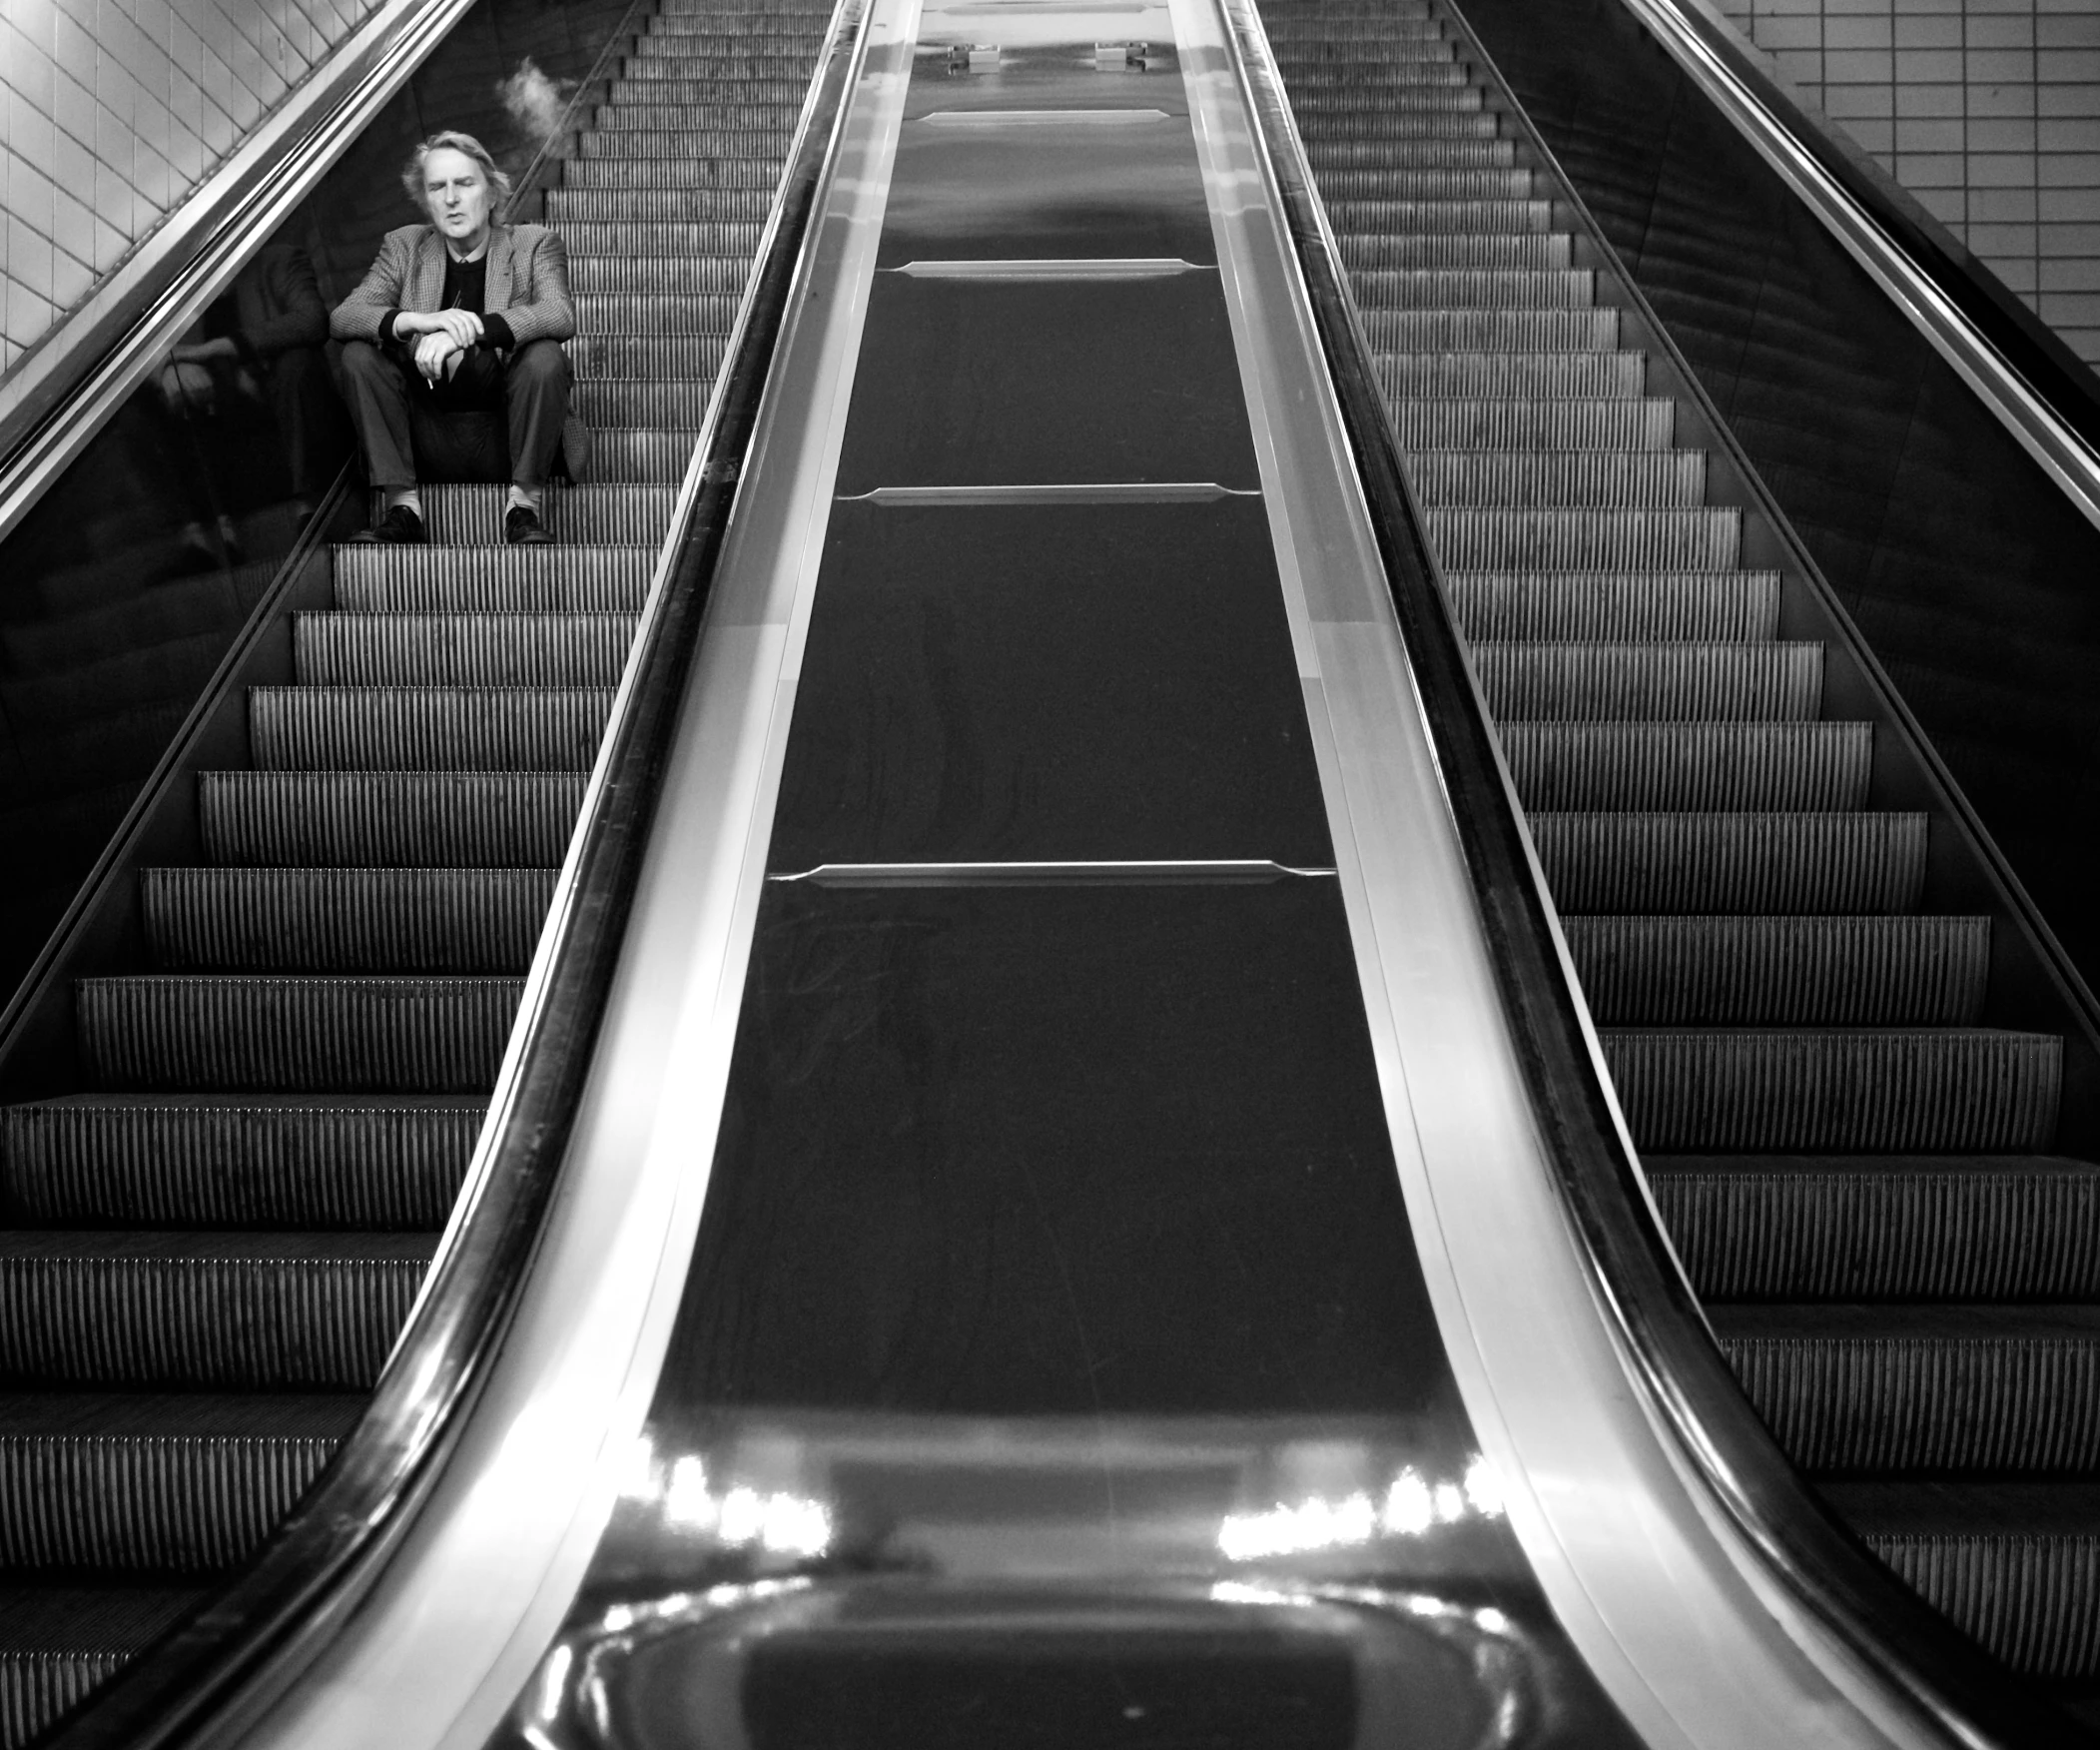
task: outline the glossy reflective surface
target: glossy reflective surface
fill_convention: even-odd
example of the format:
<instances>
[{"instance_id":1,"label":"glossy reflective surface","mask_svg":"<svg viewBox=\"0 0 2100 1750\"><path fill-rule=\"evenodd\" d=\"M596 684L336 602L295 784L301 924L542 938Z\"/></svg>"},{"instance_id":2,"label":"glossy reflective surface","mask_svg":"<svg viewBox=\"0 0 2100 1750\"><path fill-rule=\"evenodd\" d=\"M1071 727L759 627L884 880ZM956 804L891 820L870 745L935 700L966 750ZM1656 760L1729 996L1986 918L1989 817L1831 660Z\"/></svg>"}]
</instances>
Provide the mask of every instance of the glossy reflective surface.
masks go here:
<instances>
[{"instance_id":1,"label":"glossy reflective surface","mask_svg":"<svg viewBox=\"0 0 2100 1750\"><path fill-rule=\"evenodd\" d=\"M1249 415L1187 100L1165 11L1012 5L925 12L796 682L764 882L696 1255L645 1430L572 1618L504 1734L536 1744L1611 1744L1631 1737L1551 1619L1462 1406L1409 1229Z\"/></svg>"}]
</instances>

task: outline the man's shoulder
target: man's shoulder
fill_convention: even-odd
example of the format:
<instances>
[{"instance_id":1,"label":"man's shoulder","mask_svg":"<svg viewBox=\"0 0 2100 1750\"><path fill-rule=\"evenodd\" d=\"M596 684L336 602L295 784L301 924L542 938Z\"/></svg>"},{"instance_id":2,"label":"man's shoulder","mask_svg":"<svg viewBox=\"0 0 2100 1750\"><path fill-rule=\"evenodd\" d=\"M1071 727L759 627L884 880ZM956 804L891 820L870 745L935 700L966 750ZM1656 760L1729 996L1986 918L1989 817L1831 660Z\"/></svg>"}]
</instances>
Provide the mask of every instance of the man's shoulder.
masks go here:
<instances>
[{"instance_id":1,"label":"man's shoulder","mask_svg":"<svg viewBox=\"0 0 2100 1750\"><path fill-rule=\"evenodd\" d=\"M529 250L538 246L555 235L550 227L534 222L517 222L504 227L510 236L513 249Z\"/></svg>"},{"instance_id":2,"label":"man's shoulder","mask_svg":"<svg viewBox=\"0 0 2100 1750\"><path fill-rule=\"evenodd\" d=\"M435 228L428 222L405 225L386 232L383 241L384 246L397 246L411 252L417 248L424 239L435 234Z\"/></svg>"}]
</instances>

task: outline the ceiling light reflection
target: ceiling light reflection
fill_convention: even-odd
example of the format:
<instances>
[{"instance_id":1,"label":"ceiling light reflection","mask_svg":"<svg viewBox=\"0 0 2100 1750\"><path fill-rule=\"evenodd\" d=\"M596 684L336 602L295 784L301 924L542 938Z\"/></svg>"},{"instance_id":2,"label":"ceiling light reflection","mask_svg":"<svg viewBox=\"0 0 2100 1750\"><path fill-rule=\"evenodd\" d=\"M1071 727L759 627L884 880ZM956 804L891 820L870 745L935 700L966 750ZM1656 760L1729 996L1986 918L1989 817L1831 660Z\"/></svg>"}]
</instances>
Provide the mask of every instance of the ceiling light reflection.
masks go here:
<instances>
[{"instance_id":1,"label":"ceiling light reflection","mask_svg":"<svg viewBox=\"0 0 2100 1750\"><path fill-rule=\"evenodd\" d=\"M1500 1517L1505 1509L1498 1477L1484 1456L1473 1460L1462 1480L1429 1478L1407 1465L1394 1476L1378 1504L1363 1490L1338 1498L1314 1496L1255 1512L1226 1514L1218 1531L1218 1548L1230 1560L1245 1561L1367 1543L1379 1536L1416 1536L1440 1524L1454 1524L1467 1519Z\"/></svg>"},{"instance_id":2,"label":"ceiling light reflection","mask_svg":"<svg viewBox=\"0 0 2100 1750\"><path fill-rule=\"evenodd\" d=\"M740 1484L717 1496L711 1487L703 1458L686 1454L673 1463L664 1489L662 1507L665 1518L676 1527L712 1534L721 1542L735 1546L759 1546L772 1553L813 1558L829 1548L833 1534L832 1518L824 1503L785 1491L765 1492Z\"/></svg>"}]
</instances>

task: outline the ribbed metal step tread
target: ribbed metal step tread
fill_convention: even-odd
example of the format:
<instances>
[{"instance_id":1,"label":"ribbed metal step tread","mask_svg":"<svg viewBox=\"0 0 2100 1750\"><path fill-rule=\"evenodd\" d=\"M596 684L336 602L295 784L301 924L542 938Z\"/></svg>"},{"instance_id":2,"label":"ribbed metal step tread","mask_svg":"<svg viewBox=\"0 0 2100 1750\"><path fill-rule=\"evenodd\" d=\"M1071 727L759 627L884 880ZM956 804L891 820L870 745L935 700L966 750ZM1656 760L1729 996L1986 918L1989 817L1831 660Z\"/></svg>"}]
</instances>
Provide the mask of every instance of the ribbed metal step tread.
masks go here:
<instances>
[{"instance_id":1,"label":"ribbed metal step tread","mask_svg":"<svg viewBox=\"0 0 2100 1750\"><path fill-rule=\"evenodd\" d=\"M1707 456L1701 449L1596 449L1526 450L1483 448L1419 450L1410 457L1409 472L1421 501L1430 508L1465 506L1563 506L1597 510L1679 508L1702 505L1706 496Z\"/></svg>"},{"instance_id":2,"label":"ribbed metal step tread","mask_svg":"<svg viewBox=\"0 0 2100 1750\"><path fill-rule=\"evenodd\" d=\"M465 1094L490 1090L522 991L523 979L493 976L350 977L135 975L80 980L76 988L82 1051L88 1077L98 1087L147 1090Z\"/></svg>"},{"instance_id":3,"label":"ribbed metal step tread","mask_svg":"<svg viewBox=\"0 0 2100 1750\"><path fill-rule=\"evenodd\" d=\"M562 343L580 381L698 380L712 383L726 353L727 335L660 335L644 334L580 335ZM620 534L577 533L567 538L582 540L629 540L646 537L646 524L638 521L630 526L643 532Z\"/></svg>"},{"instance_id":4,"label":"ribbed metal step tread","mask_svg":"<svg viewBox=\"0 0 2100 1750\"><path fill-rule=\"evenodd\" d=\"M219 868L175 867L142 869L140 890L148 942L156 967L161 971L407 972L522 975L529 963L554 892L557 871L548 869Z\"/></svg>"},{"instance_id":5,"label":"ribbed metal step tread","mask_svg":"<svg viewBox=\"0 0 2100 1750\"><path fill-rule=\"evenodd\" d=\"M642 604L660 549L652 545L544 545L423 549L379 543L356 543L332 548L338 609L355 613L636 613Z\"/></svg>"},{"instance_id":6,"label":"ribbed metal step tread","mask_svg":"<svg viewBox=\"0 0 2100 1750\"><path fill-rule=\"evenodd\" d=\"M209 771L199 774L200 832L210 861L234 865L556 867L563 858L581 805L587 774L575 772L458 772Z\"/></svg>"},{"instance_id":7,"label":"ribbed metal step tread","mask_svg":"<svg viewBox=\"0 0 2100 1750\"><path fill-rule=\"evenodd\" d=\"M210 1594L162 1579L151 1585L89 1584L72 1577L54 1583L12 1573L0 1587L0 1744L24 1745L132 1659L202 1606Z\"/></svg>"},{"instance_id":8,"label":"ribbed metal step tread","mask_svg":"<svg viewBox=\"0 0 2100 1750\"><path fill-rule=\"evenodd\" d=\"M1664 572L1609 571L1541 572L1451 570L1444 574L1463 629L1470 640L1692 640L1754 641L1777 636L1781 582L1777 572L1737 570Z\"/></svg>"},{"instance_id":9,"label":"ribbed metal step tread","mask_svg":"<svg viewBox=\"0 0 2100 1750\"><path fill-rule=\"evenodd\" d=\"M12 1582L26 1570L135 1571L165 1577L224 1569L246 1559L302 1496L360 1416L364 1400L357 1394L253 1395L68 1393L0 1394L0 1558Z\"/></svg>"},{"instance_id":10,"label":"ribbed metal step tread","mask_svg":"<svg viewBox=\"0 0 2100 1750\"><path fill-rule=\"evenodd\" d=\"M575 221L615 224L632 221L707 223L764 223L771 206L771 190L762 188L613 189L564 186L547 190L544 197L549 224L563 228Z\"/></svg>"},{"instance_id":11,"label":"ribbed metal step tread","mask_svg":"<svg viewBox=\"0 0 2100 1750\"><path fill-rule=\"evenodd\" d=\"M1733 570L1741 557L1742 512L1733 506L1615 509L1456 506L1427 509L1425 519L1431 543L1446 567L1459 570Z\"/></svg>"},{"instance_id":12,"label":"ribbed metal step tread","mask_svg":"<svg viewBox=\"0 0 2100 1750\"><path fill-rule=\"evenodd\" d=\"M1620 347L1620 314L1615 308L1571 310L1447 309L1362 309L1361 316L1366 338L1377 353L1443 353L1481 351L1502 353L1609 352Z\"/></svg>"},{"instance_id":13,"label":"ribbed metal step tread","mask_svg":"<svg viewBox=\"0 0 2100 1750\"><path fill-rule=\"evenodd\" d=\"M612 258L636 261L666 257L689 258L710 264L717 260L738 261L748 266L755 255L764 229L762 219L613 222L577 220L563 226L563 234L569 243L571 262Z\"/></svg>"},{"instance_id":14,"label":"ribbed metal step tread","mask_svg":"<svg viewBox=\"0 0 2100 1750\"><path fill-rule=\"evenodd\" d=\"M810 56L752 52L747 44L740 52L731 54L726 47L714 54L671 52L674 46L658 41L640 53L622 57L620 77L625 81L712 79L740 81L747 78L761 82L792 80L808 81L814 63Z\"/></svg>"},{"instance_id":15,"label":"ribbed metal step tread","mask_svg":"<svg viewBox=\"0 0 2100 1750\"><path fill-rule=\"evenodd\" d=\"M1602 916L1566 915L1562 924L1593 1016L1600 1024L1691 1026L1967 1026L1979 1019L1988 975L1990 924L1988 917L1934 916L1826 917Z\"/></svg>"},{"instance_id":16,"label":"ribbed metal step tread","mask_svg":"<svg viewBox=\"0 0 2100 1750\"><path fill-rule=\"evenodd\" d=\"M1897 1481L1826 1482L1821 1491L1834 1509L1904 1581L1984 1647L2016 1670L2039 1678L2100 1678L2100 1487L2092 1483Z\"/></svg>"},{"instance_id":17,"label":"ribbed metal step tread","mask_svg":"<svg viewBox=\"0 0 2100 1750\"><path fill-rule=\"evenodd\" d=\"M435 1234L103 1232L37 1231L0 1234L0 1375L19 1382L225 1390L367 1389L374 1383L437 1246Z\"/></svg>"},{"instance_id":18,"label":"ribbed metal step tread","mask_svg":"<svg viewBox=\"0 0 2100 1750\"><path fill-rule=\"evenodd\" d=\"M720 163L736 160L775 166L775 179L792 141L794 116L740 128L724 115L711 125L646 127L632 124L621 128L583 130L578 137L579 154L583 159L646 158Z\"/></svg>"},{"instance_id":19,"label":"ribbed metal step tread","mask_svg":"<svg viewBox=\"0 0 2100 1750\"><path fill-rule=\"evenodd\" d=\"M593 430L590 468L593 479L611 482L678 482L685 476L698 436L697 430L681 431L602 425Z\"/></svg>"},{"instance_id":20,"label":"ribbed metal step tread","mask_svg":"<svg viewBox=\"0 0 2100 1750\"><path fill-rule=\"evenodd\" d=\"M581 193L647 193L676 194L701 192L742 191L769 196L780 177L778 165L736 159L710 160L613 158L568 160L563 175L563 190ZM584 326L584 313L578 305L578 327Z\"/></svg>"},{"instance_id":21,"label":"ribbed metal step tread","mask_svg":"<svg viewBox=\"0 0 2100 1750\"><path fill-rule=\"evenodd\" d=\"M434 1232L443 1226L464 1175L487 1105L480 1099L347 1100L116 1096L79 1096L0 1108L0 1151L5 1151L7 1212L16 1226L226 1229L318 1229Z\"/></svg>"},{"instance_id":22,"label":"ribbed metal step tread","mask_svg":"<svg viewBox=\"0 0 2100 1750\"><path fill-rule=\"evenodd\" d=\"M686 254L629 253L583 256L572 253L569 258L572 292L590 296L633 296L659 293L741 295L752 266L748 256Z\"/></svg>"},{"instance_id":23,"label":"ribbed metal step tread","mask_svg":"<svg viewBox=\"0 0 2100 1750\"><path fill-rule=\"evenodd\" d=\"M1518 269L1464 267L1453 268L1363 269L1350 276L1361 306L1368 312L1476 310L1555 312L1594 309L1596 274L1588 268Z\"/></svg>"},{"instance_id":24,"label":"ribbed metal step tread","mask_svg":"<svg viewBox=\"0 0 2100 1750\"><path fill-rule=\"evenodd\" d=\"M1398 170L1518 173L1514 141L1492 136L1448 134L1434 137L1332 138L1307 144L1308 161L1316 168L1377 168L1385 165ZM1471 195L1513 195L1528 197L1534 192L1531 172L1521 171L1521 180L1481 183L1461 191ZM1397 195L1410 191L1397 184L1389 191Z\"/></svg>"},{"instance_id":25,"label":"ribbed metal step tread","mask_svg":"<svg viewBox=\"0 0 2100 1750\"><path fill-rule=\"evenodd\" d=\"M574 299L578 336L636 333L665 336L727 335L734 322L741 294L735 292L689 294L577 295Z\"/></svg>"},{"instance_id":26,"label":"ribbed metal step tread","mask_svg":"<svg viewBox=\"0 0 2100 1750\"><path fill-rule=\"evenodd\" d=\"M607 430L629 425L684 432L683 453L689 456L696 436L704 420L712 386L710 379L695 378L683 380L588 380L577 384L571 401L576 413L591 425L596 438Z\"/></svg>"},{"instance_id":27,"label":"ribbed metal step tread","mask_svg":"<svg viewBox=\"0 0 2100 1750\"><path fill-rule=\"evenodd\" d=\"M2055 1141L2063 1046L2056 1036L1979 1028L1930 1030L1605 1030L1602 1041L1636 1145L1645 1151L1681 1153L2046 1153Z\"/></svg>"},{"instance_id":28,"label":"ribbed metal step tread","mask_svg":"<svg viewBox=\"0 0 2100 1750\"><path fill-rule=\"evenodd\" d=\"M1675 425L1675 403L1664 398L1541 401L1525 399L1411 400L1394 409L1395 426L1403 447L1416 455L1411 471L1419 491L1428 489L1419 470L1435 452L1660 451L1670 448ZM1701 455L1698 479L1705 483L1704 452L1687 452ZM1456 463L1441 460L1434 465L1450 470Z\"/></svg>"},{"instance_id":29,"label":"ribbed metal step tread","mask_svg":"<svg viewBox=\"0 0 2100 1750\"><path fill-rule=\"evenodd\" d=\"M1305 99L1293 98L1293 108L1299 115L1319 114L1319 136L1329 140L1409 140L1427 142L1499 138L1499 117L1483 108L1396 109L1385 101L1393 83L1373 78L1360 88L1347 86L1310 94L1319 100L1316 111Z\"/></svg>"},{"instance_id":30,"label":"ribbed metal step tread","mask_svg":"<svg viewBox=\"0 0 2100 1750\"><path fill-rule=\"evenodd\" d=\"M1572 240L1565 234L1413 234L1351 233L1337 238L1338 251L1354 285L1362 272L1475 269L1535 272L1566 270L1573 266Z\"/></svg>"},{"instance_id":31,"label":"ribbed metal step tread","mask_svg":"<svg viewBox=\"0 0 2100 1750\"><path fill-rule=\"evenodd\" d=\"M2059 1305L2018 1308L1974 1304L1891 1307L1817 1303L1807 1305L1710 1306L1709 1317L1748 1395L1789 1456L1809 1472L1856 1473L1898 1471L2074 1473L2100 1466L2100 1307Z\"/></svg>"},{"instance_id":32,"label":"ribbed metal step tread","mask_svg":"<svg viewBox=\"0 0 2100 1750\"><path fill-rule=\"evenodd\" d=\"M1425 354L1383 351L1373 360L1382 391L1390 403L1420 398L1484 397L1532 400L1634 398L1644 394L1648 364L1643 352L1605 351L1580 353L1448 351Z\"/></svg>"},{"instance_id":33,"label":"ribbed metal step tread","mask_svg":"<svg viewBox=\"0 0 2100 1750\"><path fill-rule=\"evenodd\" d=\"M1871 777L1874 732L1869 722L1814 722L1748 723L1624 722L1509 722L1498 725L1499 738L1525 808L1546 812L1855 812L1865 809Z\"/></svg>"},{"instance_id":34,"label":"ribbed metal step tread","mask_svg":"<svg viewBox=\"0 0 2100 1750\"><path fill-rule=\"evenodd\" d=\"M560 541L587 544L660 544L668 525L678 488L670 484L606 484L547 488L542 513L546 526ZM419 490L424 519L432 542L442 545L502 545L507 489L499 484L425 483ZM375 494L370 507L375 516L381 506Z\"/></svg>"},{"instance_id":35,"label":"ribbed metal step tread","mask_svg":"<svg viewBox=\"0 0 2100 1750\"><path fill-rule=\"evenodd\" d=\"M1643 1164L1653 1194L1696 1290L1715 1301L1911 1300L1985 1301L2100 1300L2100 1165L2055 1157L1648 1156Z\"/></svg>"},{"instance_id":36,"label":"ribbed metal step tread","mask_svg":"<svg viewBox=\"0 0 2100 1750\"><path fill-rule=\"evenodd\" d=\"M1915 910L1924 879L1929 817L1913 812L1805 813L1613 813L1536 811L1529 816L1530 829L1558 907L1563 913L1891 913Z\"/></svg>"},{"instance_id":37,"label":"ribbed metal step tread","mask_svg":"<svg viewBox=\"0 0 2100 1750\"><path fill-rule=\"evenodd\" d=\"M295 663L301 685L320 687L610 687L616 685L632 644L637 618L628 614L545 613L364 613L334 611L293 615Z\"/></svg>"},{"instance_id":38,"label":"ribbed metal step tread","mask_svg":"<svg viewBox=\"0 0 2100 1750\"><path fill-rule=\"evenodd\" d=\"M1489 704L1498 720L1546 719L1608 721L1803 721L1819 715L1823 685L1823 648L1819 643L1476 643L1471 653Z\"/></svg>"},{"instance_id":39,"label":"ribbed metal step tread","mask_svg":"<svg viewBox=\"0 0 2100 1750\"><path fill-rule=\"evenodd\" d=\"M605 129L625 127L648 128L704 125L718 118L725 126L784 124L792 131L804 100L807 81L798 79L654 78L620 78L610 82L608 101L597 108L594 124Z\"/></svg>"},{"instance_id":40,"label":"ribbed metal step tread","mask_svg":"<svg viewBox=\"0 0 2100 1750\"><path fill-rule=\"evenodd\" d=\"M612 701L612 688L498 687L351 687L290 686L253 688L250 693L251 740L256 764L265 770L588 770L594 759Z\"/></svg>"}]
</instances>

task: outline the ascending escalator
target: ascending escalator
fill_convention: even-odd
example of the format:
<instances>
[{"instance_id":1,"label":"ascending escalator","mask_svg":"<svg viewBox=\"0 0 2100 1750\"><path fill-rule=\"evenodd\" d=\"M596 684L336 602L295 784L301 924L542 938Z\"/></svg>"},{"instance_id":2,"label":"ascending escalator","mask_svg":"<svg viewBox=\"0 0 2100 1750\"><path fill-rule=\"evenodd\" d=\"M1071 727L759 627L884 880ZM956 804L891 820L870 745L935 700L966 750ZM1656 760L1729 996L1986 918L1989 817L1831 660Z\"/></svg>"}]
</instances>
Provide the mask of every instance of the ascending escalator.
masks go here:
<instances>
[{"instance_id":1,"label":"ascending escalator","mask_svg":"<svg viewBox=\"0 0 2100 1750\"><path fill-rule=\"evenodd\" d=\"M430 547L337 546L334 610L295 616L296 684L251 691L248 767L201 773L195 798L203 862L141 872L139 958L76 987L79 1091L4 1110L9 1231L0 1237L0 1744L20 1744L190 1612L270 1535L352 1428L410 1307L467 1165L610 703L819 49L828 11L803 3L725 9L667 0L547 195L548 217L567 241L577 312L577 406L595 433L593 481L551 493L552 548L501 545L502 486L425 486Z\"/></svg>"},{"instance_id":2,"label":"ascending escalator","mask_svg":"<svg viewBox=\"0 0 2100 1750\"><path fill-rule=\"evenodd\" d=\"M2100 1166L2054 1157L2062 1041L1982 1023L1993 920L1923 912L1929 817L1869 804L1877 726L1824 717L1824 645L1780 635L1781 576L1744 564L1744 511L1712 500L1706 451L1678 443L1681 408L1646 389L1647 367L1555 212L1555 179L1530 167L1455 26L1426 4L1274 1L1262 13L1353 286L1399 439L1656 1198L1743 1386L1787 1452L1870 1547L1934 1605L2017 1670L2088 1689L2100 1674L2094 1363L2100 1332L2087 1232Z\"/></svg>"}]
</instances>

